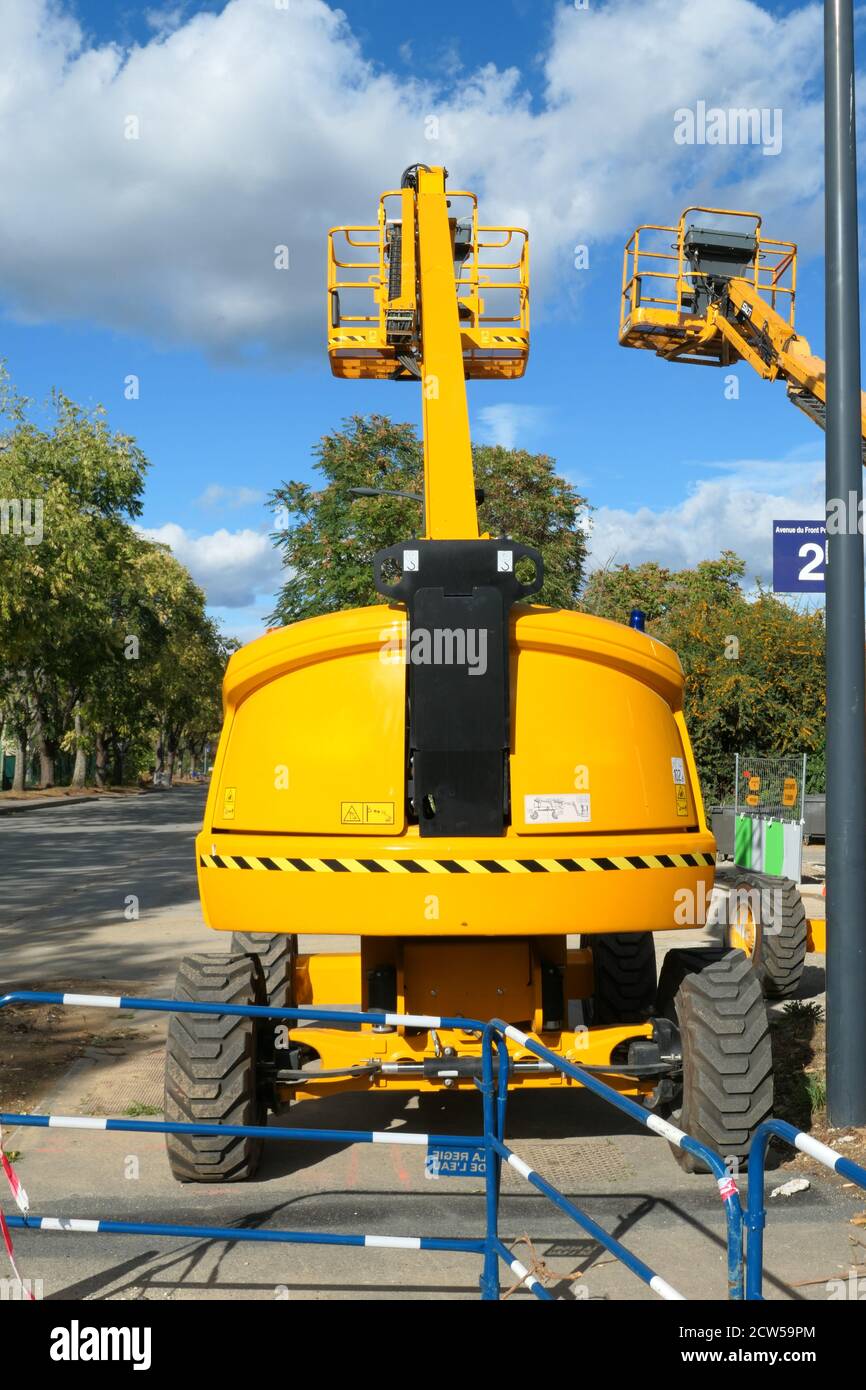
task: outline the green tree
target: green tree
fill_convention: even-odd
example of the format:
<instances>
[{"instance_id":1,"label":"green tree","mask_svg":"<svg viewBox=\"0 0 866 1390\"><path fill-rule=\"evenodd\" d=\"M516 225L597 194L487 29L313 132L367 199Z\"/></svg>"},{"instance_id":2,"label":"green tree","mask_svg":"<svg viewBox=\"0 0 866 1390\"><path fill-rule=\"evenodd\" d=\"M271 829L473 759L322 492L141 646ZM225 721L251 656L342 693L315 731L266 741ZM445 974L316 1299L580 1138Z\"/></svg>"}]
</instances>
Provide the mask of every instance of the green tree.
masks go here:
<instances>
[{"instance_id":1,"label":"green tree","mask_svg":"<svg viewBox=\"0 0 866 1390\"><path fill-rule=\"evenodd\" d=\"M200 745L219 728L221 679L232 643L225 641L206 612L204 594L167 548L131 533L116 593L111 649L88 693L82 709L96 761L96 785L122 781L130 758L150 761L155 746L157 770L171 783L179 749L189 742Z\"/></svg>"},{"instance_id":2,"label":"green tree","mask_svg":"<svg viewBox=\"0 0 866 1390\"><path fill-rule=\"evenodd\" d=\"M732 551L723 551L718 559L703 561L693 568L674 572L651 560L635 567L625 564L592 572L588 577L582 597L582 607L588 612L625 623L632 608L640 608L645 612L648 622L654 625L675 624L703 603L709 609L726 609L743 598L740 582L745 572L745 562Z\"/></svg>"},{"instance_id":3,"label":"green tree","mask_svg":"<svg viewBox=\"0 0 866 1390\"><path fill-rule=\"evenodd\" d=\"M423 450L413 426L378 415L354 416L345 422L343 430L324 436L314 451L325 485L318 489L305 482L285 482L272 493L271 504L285 519L273 537L282 550L288 577L279 594L273 621L288 623L312 616L383 601L373 587L371 561L376 551L420 533L421 507L413 500L386 497L354 498L349 489L373 486L423 495ZM475 485L485 493L479 509L480 528L494 536L504 535L541 549L545 563L545 585L537 600L555 606L574 607L579 593L586 552L587 501L558 473L550 456L496 446L473 446Z\"/></svg>"},{"instance_id":4,"label":"green tree","mask_svg":"<svg viewBox=\"0 0 866 1390\"><path fill-rule=\"evenodd\" d=\"M30 403L13 391L4 368L0 373L0 413L8 423L0 441L0 494L6 508L0 541L3 562L0 589L0 651L10 694L9 704L17 742L16 777L23 775L28 733L33 730L40 756L42 784L53 784L56 757L82 693L106 654L111 628L113 598L130 519L140 514L146 459L131 437L110 431L102 409L86 412L59 391L52 395L50 428L38 426L29 416Z\"/></svg>"},{"instance_id":5,"label":"green tree","mask_svg":"<svg viewBox=\"0 0 866 1390\"><path fill-rule=\"evenodd\" d=\"M823 766L825 691L823 614L792 606L759 589L751 599L741 589L745 562L728 550L716 560L704 561L692 569L672 572L652 562L635 567L624 565L590 575L582 599L588 612L625 622L632 607L642 607L648 616L647 630L678 652L686 676L685 713L706 797L722 797L732 790L734 753L777 754L807 752L813 771L813 788Z\"/></svg>"},{"instance_id":6,"label":"green tree","mask_svg":"<svg viewBox=\"0 0 866 1390\"><path fill-rule=\"evenodd\" d=\"M179 747L201 745L220 725L220 683L230 646L207 616L204 595L167 548L140 537L131 522L140 514L146 460L133 439L110 430L102 409L86 413L60 392L53 393L49 425L33 423L30 403L15 393L0 367L0 411L8 425L0 441L0 724L16 747L15 790L23 789L31 737L39 750L42 785L52 785L59 751L75 751L74 784L83 785L87 755L95 753L97 785L121 781L149 760L155 742L164 749L169 778Z\"/></svg>"},{"instance_id":7,"label":"green tree","mask_svg":"<svg viewBox=\"0 0 866 1390\"><path fill-rule=\"evenodd\" d=\"M221 719L221 683L228 657L237 644L222 637L216 625L202 613L179 610L157 667L158 695L155 709L166 780L170 785L176 772L179 751L188 746L199 747L219 730Z\"/></svg>"}]
</instances>

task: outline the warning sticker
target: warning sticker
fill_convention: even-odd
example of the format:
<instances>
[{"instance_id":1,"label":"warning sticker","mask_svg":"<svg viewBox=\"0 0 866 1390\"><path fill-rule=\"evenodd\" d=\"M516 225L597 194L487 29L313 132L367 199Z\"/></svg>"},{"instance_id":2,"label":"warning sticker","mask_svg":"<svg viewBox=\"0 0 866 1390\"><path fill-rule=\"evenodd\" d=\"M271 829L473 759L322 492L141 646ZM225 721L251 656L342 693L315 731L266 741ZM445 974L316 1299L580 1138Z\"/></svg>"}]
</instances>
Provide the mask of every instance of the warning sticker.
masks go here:
<instances>
[{"instance_id":1,"label":"warning sticker","mask_svg":"<svg viewBox=\"0 0 866 1390\"><path fill-rule=\"evenodd\" d=\"M673 780L675 784L685 786L686 781L684 767L684 761L682 757L672 757L671 759Z\"/></svg>"},{"instance_id":2,"label":"warning sticker","mask_svg":"<svg viewBox=\"0 0 866 1390\"><path fill-rule=\"evenodd\" d=\"M525 812L525 821L543 824L562 823L583 823L591 821L591 799L589 793L570 793L568 794L533 794L524 796Z\"/></svg>"},{"instance_id":3,"label":"warning sticker","mask_svg":"<svg viewBox=\"0 0 866 1390\"><path fill-rule=\"evenodd\" d=\"M796 778L791 777L784 779L782 803L784 807L791 807L795 806L798 798L798 784Z\"/></svg>"},{"instance_id":4,"label":"warning sticker","mask_svg":"<svg viewBox=\"0 0 866 1390\"><path fill-rule=\"evenodd\" d=\"M233 819L235 814L236 794L236 787L226 787L224 790L223 813L223 819Z\"/></svg>"},{"instance_id":5,"label":"warning sticker","mask_svg":"<svg viewBox=\"0 0 866 1390\"><path fill-rule=\"evenodd\" d=\"M345 825L379 824L385 826L395 824L395 802L378 802L352 801L341 803L341 823Z\"/></svg>"},{"instance_id":6,"label":"warning sticker","mask_svg":"<svg viewBox=\"0 0 866 1390\"><path fill-rule=\"evenodd\" d=\"M676 784L675 788L677 811L677 816L684 817L688 815L688 800L685 785Z\"/></svg>"}]
</instances>

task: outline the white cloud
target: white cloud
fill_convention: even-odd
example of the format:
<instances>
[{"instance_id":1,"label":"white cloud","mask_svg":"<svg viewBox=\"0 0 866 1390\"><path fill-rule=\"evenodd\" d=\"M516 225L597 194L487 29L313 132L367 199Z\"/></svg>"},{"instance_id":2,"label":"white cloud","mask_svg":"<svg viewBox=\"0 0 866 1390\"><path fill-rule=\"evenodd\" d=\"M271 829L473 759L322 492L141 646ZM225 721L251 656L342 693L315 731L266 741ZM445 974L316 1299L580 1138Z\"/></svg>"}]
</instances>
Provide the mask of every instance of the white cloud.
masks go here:
<instances>
[{"instance_id":1,"label":"white cloud","mask_svg":"<svg viewBox=\"0 0 866 1390\"><path fill-rule=\"evenodd\" d=\"M483 442L511 449L523 444L525 435L542 423L547 413L544 407L506 403L499 403L481 408L477 413L482 428Z\"/></svg>"},{"instance_id":2,"label":"white cloud","mask_svg":"<svg viewBox=\"0 0 866 1390\"><path fill-rule=\"evenodd\" d=\"M212 483L195 500L195 505L207 509L223 508L236 509L264 502L265 494L261 490L240 486L227 487L220 484Z\"/></svg>"},{"instance_id":3,"label":"white cloud","mask_svg":"<svg viewBox=\"0 0 866 1390\"><path fill-rule=\"evenodd\" d=\"M260 595L275 593L281 581L282 570L280 556L268 535L249 529L231 531L224 529L198 536L176 523L167 523L157 528L137 528L148 539L168 545L179 561L184 564L204 591L210 606L235 609L252 607Z\"/></svg>"},{"instance_id":4,"label":"white cloud","mask_svg":"<svg viewBox=\"0 0 866 1390\"><path fill-rule=\"evenodd\" d=\"M362 53L343 13L319 0L295 0L283 10L269 0L230 0L221 11L185 16L182 4L157 7L153 39L128 50L87 41L69 9L52 0L0 0L0 118L9 137L0 144L0 282L12 311L31 320L81 318L171 344L198 344L214 356L321 354L326 227L336 222L371 221L380 189L394 186L404 165L418 159L446 164L455 186L476 186L486 219L530 224L537 295L556 288L558 304L577 294L571 247L625 238L637 221L670 219L688 202L719 200L761 208L774 233L816 245L820 238L820 5L811 2L785 15L771 14L752 0L615 0L582 12L563 2L556 9L540 68L528 53L526 71L542 72L541 89L532 101L520 72L491 65L444 75L440 87L394 75ZM674 142L674 111L701 100L722 106L759 105L784 112L784 145L777 159L740 147L683 147ZM291 269L274 269L274 247L289 245ZM425 119L438 117L439 139L425 139ZM139 121L139 139L127 139L129 116Z\"/></svg>"},{"instance_id":5,"label":"white cloud","mask_svg":"<svg viewBox=\"0 0 866 1390\"><path fill-rule=\"evenodd\" d=\"M182 21L187 7L186 2L175 5L167 4L161 7L153 7L145 10L144 18L148 26L158 34L163 35L178 28Z\"/></svg>"},{"instance_id":6,"label":"white cloud","mask_svg":"<svg viewBox=\"0 0 866 1390\"><path fill-rule=\"evenodd\" d=\"M704 479L694 485L682 501L668 508L643 507L634 511L600 506L593 515L588 570L624 563L635 565L651 559L674 570L695 565L701 560L715 558L724 549L733 550L746 560L748 576L768 580L772 572L772 520L824 516L823 462L742 460L712 465L723 476Z\"/></svg>"}]
</instances>

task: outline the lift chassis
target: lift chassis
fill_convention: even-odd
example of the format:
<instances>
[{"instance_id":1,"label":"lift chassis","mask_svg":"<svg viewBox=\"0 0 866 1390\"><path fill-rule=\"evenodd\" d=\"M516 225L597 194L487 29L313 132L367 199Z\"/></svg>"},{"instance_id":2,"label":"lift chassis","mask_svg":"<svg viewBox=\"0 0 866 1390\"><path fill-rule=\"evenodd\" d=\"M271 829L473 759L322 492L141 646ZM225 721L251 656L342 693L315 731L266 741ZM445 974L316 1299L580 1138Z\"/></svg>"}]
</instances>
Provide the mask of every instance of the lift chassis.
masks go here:
<instances>
[{"instance_id":1,"label":"lift chassis","mask_svg":"<svg viewBox=\"0 0 866 1390\"><path fill-rule=\"evenodd\" d=\"M657 979L652 933L699 925L696 907L712 892L715 854L683 713L683 673L675 654L641 630L532 602L545 582L542 554L510 535L479 535L465 381L522 376L529 352L528 236L520 227L480 227L474 195L445 189L445 170L416 164L381 201L374 226L333 228L329 238L328 349L336 376L416 382L423 389L424 493L420 533L371 557L380 604L315 618L273 631L233 655L224 681L224 722L197 851L200 896L208 926L234 935L229 956L191 956L180 969L179 999L358 1009L382 1016L356 1033L318 1023L295 1027L181 1014L170 1025L166 1113L179 1120L240 1122L286 1103L348 1090L431 1091L474 1089L481 1073L481 1036L471 1027L442 1026L441 1018L504 1019L511 1088L579 1087L575 1077L544 1062L528 1043L603 1075L610 1087L692 1124L697 1137L729 1154L742 1154L773 1103L769 1036L760 985L742 951L671 950ZM168 1142L173 1171L182 1180L249 1177L258 1158L249 1141L176 1138ZM360 949L297 953L297 934L360 938Z\"/></svg>"}]
</instances>

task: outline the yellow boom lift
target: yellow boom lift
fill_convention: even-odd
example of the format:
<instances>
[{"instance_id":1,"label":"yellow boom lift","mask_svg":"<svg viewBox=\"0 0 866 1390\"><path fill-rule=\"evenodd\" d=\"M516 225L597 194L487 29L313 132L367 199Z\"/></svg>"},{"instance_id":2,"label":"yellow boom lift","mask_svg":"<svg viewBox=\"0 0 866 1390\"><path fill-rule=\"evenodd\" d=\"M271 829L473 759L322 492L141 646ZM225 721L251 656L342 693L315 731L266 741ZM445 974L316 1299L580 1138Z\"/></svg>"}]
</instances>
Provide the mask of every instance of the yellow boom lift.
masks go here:
<instances>
[{"instance_id":1,"label":"yellow boom lift","mask_svg":"<svg viewBox=\"0 0 866 1390\"><path fill-rule=\"evenodd\" d=\"M233 934L229 956L192 955L180 966L177 997L199 1001L363 1008L381 1019L357 1032L316 1024L277 1028L238 1018L181 1015L170 1023L166 1081L166 1118L212 1122L261 1123L269 1108L347 1090L408 1093L473 1088L480 1073L480 1037L471 1027L444 1029L438 1018L503 1019L565 1057L602 1072L611 1085L667 1114L723 1153L742 1156L772 1104L770 1043L761 985L742 952L672 949L657 980L652 934L695 923L712 888L715 856L683 714L683 677L677 655L639 629L530 602L543 584L543 557L513 537L479 535L465 382L522 376L529 351L527 232L479 225L475 195L446 189L446 170L415 164L380 201L374 226L333 228L328 243L328 352L338 377L415 381L422 393L425 473L423 520L419 533L371 557L380 604L303 621L266 634L232 656L224 682L224 722L197 850L200 895L209 927ZM175 1136L167 1139L172 1171L180 1180L209 1182L249 1177L259 1158L250 1138ZM511 1040L509 1085L524 1090L573 1085ZM297 933L359 937L360 949L298 954Z\"/></svg>"},{"instance_id":2,"label":"yellow boom lift","mask_svg":"<svg viewBox=\"0 0 866 1390\"><path fill-rule=\"evenodd\" d=\"M808 341L794 330L797 245L763 236L761 216L756 213L694 206L686 209L676 227L648 223L637 228L625 246L618 341L625 347L648 349L669 362L726 367L743 360L765 380L784 380L789 400L824 429L826 409L826 370L824 361L813 354ZM866 460L866 395L861 395L861 418Z\"/></svg>"}]
</instances>

